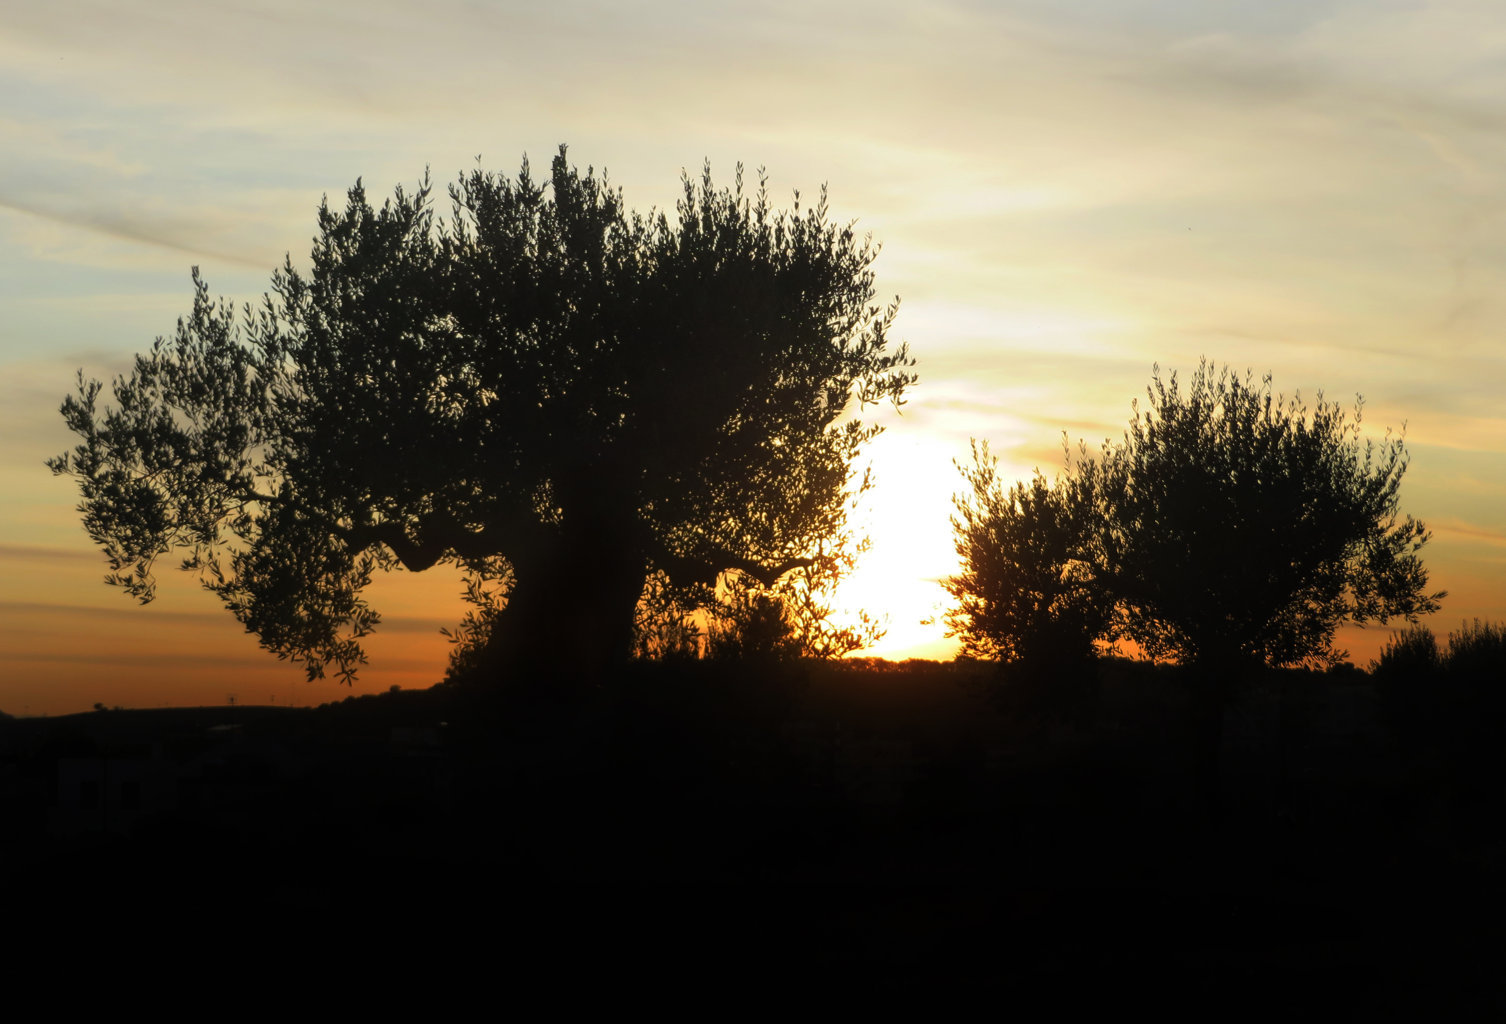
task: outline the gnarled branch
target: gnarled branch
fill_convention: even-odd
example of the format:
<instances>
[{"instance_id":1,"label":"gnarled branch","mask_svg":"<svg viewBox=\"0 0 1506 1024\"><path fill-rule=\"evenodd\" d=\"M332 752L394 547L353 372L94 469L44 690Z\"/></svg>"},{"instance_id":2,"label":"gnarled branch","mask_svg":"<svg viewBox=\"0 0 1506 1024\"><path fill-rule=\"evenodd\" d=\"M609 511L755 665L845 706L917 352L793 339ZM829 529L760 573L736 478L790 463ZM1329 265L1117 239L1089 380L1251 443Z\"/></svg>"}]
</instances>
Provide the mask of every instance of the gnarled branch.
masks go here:
<instances>
[{"instance_id":1,"label":"gnarled branch","mask_svg":"<svg viewBox=\"0 0 1506 1024\"><path fill-rule=\"evenodd\" d=\"M664 570L677 585L693 584L714 585L722 572L732 569L740 571L766 586L772 586L783 576L794 569L812 566L817 560L810 557L793 557L769 566L720 549L703 558L681 556L662 551L654 560L655 567Z\"/></svg>"}]
</instances>

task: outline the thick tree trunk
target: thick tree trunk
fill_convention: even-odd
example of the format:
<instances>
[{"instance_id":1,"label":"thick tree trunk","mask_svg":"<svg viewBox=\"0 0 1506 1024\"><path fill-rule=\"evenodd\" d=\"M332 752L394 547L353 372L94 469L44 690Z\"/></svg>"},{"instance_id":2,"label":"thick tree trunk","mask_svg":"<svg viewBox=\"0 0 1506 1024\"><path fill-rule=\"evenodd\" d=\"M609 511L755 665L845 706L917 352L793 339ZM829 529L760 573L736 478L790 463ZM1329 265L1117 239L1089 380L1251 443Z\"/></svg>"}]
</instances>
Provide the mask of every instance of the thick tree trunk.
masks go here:
<instances>
[{"instance_id":1,"label":"thick tree trunk","mask_svg":"<svg viewBox=\"0 0 1506 1024\"><path fill-rule=\"evenodd\" d=\"M568 558L519 577L483 655L481 671L488 681L509 690L559 691L561 695L597 684L630 659L636 606L644 584L644 572L606 563L584 564L577 558Z\"/></svg>"},{"instance_id":2,"label":"thick tree trunk","mask_svg":"<svg viewBox=\"0 0 1506 1024\"><path fill-rule=\"evenodd\" d=\"M543 699L565 698L601 683L631 657L636 609L646 579L646 562L633 527L635 516L607 507L599 493L578 502L557 531L532 550L511 555L517 580L482 658L482 676L502 689L520 694L535 693Z\"/></svg>"}]
</instances>

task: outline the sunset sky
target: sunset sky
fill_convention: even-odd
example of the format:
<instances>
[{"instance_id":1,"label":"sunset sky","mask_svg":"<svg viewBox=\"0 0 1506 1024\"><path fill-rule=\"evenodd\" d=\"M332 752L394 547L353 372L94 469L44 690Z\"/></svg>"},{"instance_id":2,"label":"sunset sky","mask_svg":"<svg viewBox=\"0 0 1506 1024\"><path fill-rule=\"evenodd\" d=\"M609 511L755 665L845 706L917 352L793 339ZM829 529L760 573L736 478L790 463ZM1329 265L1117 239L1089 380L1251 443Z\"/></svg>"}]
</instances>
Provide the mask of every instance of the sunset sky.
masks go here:
<instances>
[{"instance_id":1,"label":"sunset sky","mask_svg":"<svg viewBox=\"0 0 1506 1024\"><path fill-rule=\"evenodd\" d=\"M989 440L1013 476L1060 467L1062 440L1118 438L1156 363L1190 373L1201 356L1273 376L1277 390L1350 402L1362 392L1367 433L1405 426L1412 459L1402 503L1435 531L1424 557L1447 601L1430 623L1441 634L1472 618L1506 619L1506 27L1499 2L1046 0L988 3L759 3L499 2L63 0L7 6L0 32L0 495L0 712L49 715L106 705L321 702L349 692L268 656L190 576L166 571L158 601L144 609L101 582L105 564L78 524L75 484L42 466L72 442L56 410L77 371L108 380L190 308L192 264L218 295L254 301L285 252L306 265L317 203L363 178L374 199L431 171L440 184L474 165L514 173L525 152L540 170L562 142L578 165L605 168L632 208L673 207L682 168L730 183L736 163L766 167L776 202L829 185L833 212L880 240L879 296L903 299L896 334L911 344L921 381L871 453L880 484L867 503L872 557L843 599L891 619L882 656L950 656L934 617L946 598L935 581L954 569L948 510L970 436ZM356 692L425 685L441 676L448 646L437 630L460 616L458 576L435 572L380 581L371 597L384 618ZM1345 633L1354 660L1367 664L1389 630Z\"/></svg>"}]
</instances>

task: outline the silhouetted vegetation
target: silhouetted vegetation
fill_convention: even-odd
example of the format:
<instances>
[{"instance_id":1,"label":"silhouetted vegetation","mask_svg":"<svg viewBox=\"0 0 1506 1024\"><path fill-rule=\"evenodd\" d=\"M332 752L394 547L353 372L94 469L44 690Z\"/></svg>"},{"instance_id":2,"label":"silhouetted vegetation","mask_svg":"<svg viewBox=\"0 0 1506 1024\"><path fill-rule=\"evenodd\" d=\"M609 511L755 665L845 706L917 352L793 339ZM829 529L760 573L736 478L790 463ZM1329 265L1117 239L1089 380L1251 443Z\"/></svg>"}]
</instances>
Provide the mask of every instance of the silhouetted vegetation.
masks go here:
<instances>
[{"instance_id":1,"label":"silhouetted vegetation","mask_svg":"<svg viewBox=\"0 0 1506 1024\"><path fill-rule=\"evenodd\" d=\"M365 658L359 642L380 620L361 595L376 571L458 564L478 611L457 633L462 673L589 675L629 657L646 588L680 609L712 608L724 573L772 594L799 627L821 622L819 592L844 570L854 542L845 523L850 500L869 485L852 463L877 428L850 417L853 408L900 399L915 379L905 348L887 342L897 305L874 306L873 245L828 219L824 193L814 207L774 211L761 181L755 195L714 187L709 174L685 181L675 217L632 214L602 177L570 167L561 148L547 184L474 170L451 186L452 218L434 219L428 182L373 209L358 182L341 213L322 204L310 275L284 264L259 310L214 303L196 270L194 310L114 384L115 407L99 409L100 383L83 379L62 412L82 443L49 464L80 481L85 528L110 557L111 581L145 602L153 597L156 559L174 550L269 651L304 662L313 677L331 665L347 678Z\"/></svg>"},{"instance_id":2,"label":"silhouetted vegetation","mask_svg":"<svg viewBox=\"0 0 1506 1024\"><path fill-rule=\"evenodd\" d=\"M1399 487L1407 462L1402 439L1360 443L1360 407L1352 416L1321 399L1311 413L1297 400L1273 396L1269 376L1260 384L1203 363L1184 394L1174 373L1164 382L1158 370L1149 389L1150 409L1136 412L1122 443L1107 442L1096 457L1083 450L1053 487L1040 478L1005 495L984 452L965 473L973 491L954 523L966 571L949 585L960 604L947 620L973 650L1015 654L1040 636L1131 640L1151 657L1222 666L1338 663L1344 656L1332 644L1339 623L1409 619L1436 610L1443 593L1430 593L1418 552L1429 538L1423 524L1409 516L1399 521ZM1113 605L1114 616L1100 614L1093 597Z\"/></svg>"},{"instance_id":3,"label":"silhouetted vegetation","mask_svg":"<svg viewBox=\"0 0 1506 1024\"><path fill-rule=\"evenodd\" d=\"M1455 796L1471 804L1486 802L1497 816L1506 805L1506 626L1477 621L1449 634L1446 645L1440 646L1431 629L1417 625L1394 635L1371 668L1390 725L1407 752L1441 776L1438 780Z\"/></svg>"},{"instance_id":4,"label":"silhouetted vegetation","mask_svg":"<svg viewBox=\"0 0 1506 1024\"><path fill-rule=\"evenodd\" d=\"M947 622L969 652L1001 657L1036 688L1062 681L1067 703L1081 704L1081 664L1094 641L1131 641L1150 658L1172 658L1193 670L1203 711L1197 757L1212 800L1225 712L1237 686L1257 668L1343 661L1332 640L1340 623L1412 619L1437 609L1443 593L1429 593L1419 551L1429 537L1422 523L1399 513L1399 486L1408 462L1401 438L1361 443L1359 404L1351 415L1320 397L1313 409L1273 394L1270 378L1254 381L1203 362L1184 391L1175 373L1164 381L1157 367L1143 412L1137 405L1122 443L1106 442L1097 456L1082 447L1053 485L1039 476L1006 492L985 449L975 448L973 466L963 471L972 493L959 500L953 523L964 572L947 583L957 604Z\"/></svg>"},{"instance_id":5,"label":"silhouetted vegetation","mask_svg":"<svg viewBox=\"0 0 1506 1024\"><path fill-rule=\"evenodd\" d=\"M1099 459L1079 462L1103 512L1103 528L1095 547L1095 566L1120 603L1122 632L1154 656L1169 655L1187 661L1281 665L1342 660L1332 644L1339 623L1414 618L1436 610L1442 593L1430 593L1418 552L1429 537L1422 523L1399 514L1399 487L1408 462L1401 437L1389 437L1380 444L1360 441L1361 406L1352 415L1320 398L1311 412L1298 400L1273 396L1269 376L1259 384L1203 363L1184 394L1174 374L1164 383L1158 372L1149 391L1150 409L1135 414L1123 444L1106 444Z\"/></svg>"},{"instance_id":6,"label":"silhouetted vegetation","mask_svg":"<svg viewBox=\"0 0 1506 1024\"><path fill-rule=\"evenodd\" d=\"M1000 697L1012 708L1027 715L1080 717L1090 711L1096 679L1095 642L1106 634L1113 608L1112 597L1091 575L1087 545L1092 534L1093 502L1071 479L1060 479L1054 488L1039 474L1006 490L986 444L973 443L973 465L961 468L969 493L954 499L953 529L963 572L942 582L956 603L945 615L949 635L960 638L964 657L996 660L1004 664Z\"/></svg>"}]
</instances>

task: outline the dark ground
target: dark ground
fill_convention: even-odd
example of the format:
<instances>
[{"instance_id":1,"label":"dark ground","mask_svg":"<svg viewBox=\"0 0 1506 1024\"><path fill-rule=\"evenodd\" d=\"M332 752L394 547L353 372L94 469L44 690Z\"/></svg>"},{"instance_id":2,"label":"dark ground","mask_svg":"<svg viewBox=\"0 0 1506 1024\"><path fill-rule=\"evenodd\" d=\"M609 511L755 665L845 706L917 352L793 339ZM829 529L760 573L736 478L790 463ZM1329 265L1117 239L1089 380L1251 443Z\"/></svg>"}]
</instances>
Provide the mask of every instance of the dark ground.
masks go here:
<instances>
[{"instance_id":1,"label":"dark ground","mask_svg":"<svg viewBox=\"0 0 1506 1024\"><path fill-rule=\"evenodd\" d=\"M571 705L509 709L454 688L354 699L316 709L217 708L111 712L0 722L0 784L9 823L3 867L13 920L80 937L167 920L174 935L201 934L212 923L241 935L297 936L323 949L451 949L456 963L496 945L507 970L525 979L614 968L781 983L801 977L879 988L947 985L1056 999L1141 1005L1239 995L1240 1006L1398 1009L1496 1015L1506 1007L1506 882L1500 785L1466 785L1449 773L1447 757L1395 741L1368 675L1273 674L1248 690L1226 718L1217 814L1209 816L1190 775L1186 682L1175 672L1127 662L1107 665L1099 700L1073 724L1033 722L999 711L982 666L877 663L778 671L645 668Z\"/></svg>"}]
</instances>

